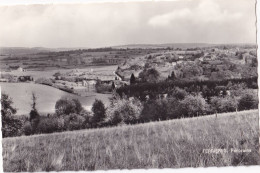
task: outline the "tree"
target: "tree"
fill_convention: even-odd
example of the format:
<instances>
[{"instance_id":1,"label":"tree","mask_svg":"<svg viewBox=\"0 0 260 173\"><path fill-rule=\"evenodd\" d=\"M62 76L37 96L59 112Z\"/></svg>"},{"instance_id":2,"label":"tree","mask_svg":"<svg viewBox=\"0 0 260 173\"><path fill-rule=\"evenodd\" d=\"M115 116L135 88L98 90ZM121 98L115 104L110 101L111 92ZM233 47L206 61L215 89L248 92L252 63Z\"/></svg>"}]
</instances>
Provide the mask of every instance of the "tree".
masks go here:
<instances>
[{"instance_id":1,"label":"tree","mask_svg":"<svg viewBox=\"0 0 260 173\"><path fill-rule=\"evenodd\" d=\"M36 102L37 98L34 92L32 94L32 111L31 109L29 116L30 114L29 118L31 125L33 133L34 132L35 132L36 129L38 125L40 120L40 116L36 108Z\"/></svg>"},{"instance_id":2,"label":"tree","mask_svg":"<svg viewBox=\"0 0 260 173\"><path fill-rule=\"evenodd\" d=\"M154 68L147 69L146 68L141 72L140 72L139 77L139 79L140 77L143 82L155 83L158 82L160 75L160 73Z\"/></svg>"},{"instance_id":3,"label":"tree","mask_svg":"<svg viewBox=\"0 0 260 173\"><path fill-rule=\"evenodd\" d=\"M142 106L141 102L137 99L136 99L116 98L111 101L111 104L107 111L107 121L112 125L116 125L120 123L131 124L136 123L138 120L139 119L142 108Z\"/></svg>"},{"instance_id":4,"label":"tree","mask_svg":"<svg viewBox=\"0 0 260 173\"><path fill-rule=\"evenodd\" d=\"M81 102L77 99L72 99L72 100L74 103L75 108L75 112L74 113L78 114L82 113L80 112L84 110L83 109Z\"/></svg>"},{"instance_id":5,"label":"tree","mask_svg":"<svg viewBox=\"0 0 260 173\"><path fill-rule=\"evenodd\" d=\"M56 72L53 76L54 76L57 81L61 75L61 73L60 72Z\"/></svg>"},{"instance_id":6,"label":"tree","mask_svg":"<svg viewBox=\"0 0 260 173\"><path fill-rule=\"evenodd\" d=\"M188 94L185 90L178 87L175 87L173 90L168 93L168 96L171 97L176 98L178 100L183 100Z\"/></svg>"},{"instance_id":7,"label":"tree","mask_svg":"<svg viewBox=\"0 0 260 173\"><path fill-rule=\"evenodd\" d=\"M100 125L104 120L106 116L106 109L102 101L97 99L96 99L94 103L93 102L92 110L93 114L92 121L94 127L96 127Z\"/></svg>"},{"instance_id":8,"label":"tree","mask_svg":"<svg viewBox=\"0 0 260 173\"><path fill-rule=\"evenodd\" d=\"M224 97L212 97L210 103L211 103L210 106L211 104L211 109L214 113L219 112L219 113L224 112L232 112L236 110L237 108L237 99L233 98L229 96L225 96L227 97L222 98Z\"/></svg>"},{"instance_id":9,"label":"tree","mask_svg":"<svg viewBox=\"0 0 260 173\"><path fill-rule=\"evenodd\" d=\"M36 110L36 104L37 98L34 92L32 94L32 101L33 101L32 105L32 109L35 110Z\"/></svg>"},{"instance_id":10,"label":"tree","mask_svg":"<svg viewBox=\"0 0 260 173\"><path fill-rule=\"evenodd\" d=\"M113 81L112 83L112 90L116 89L115 88L115 85Z\"/></svg>"},{"instance_id":11,"label":"tree","mask_svg":"<svg viewBox=\"0 0 260 173\"><path fill-rule=\"evenodd\" d=\"M183 76L183 78L187 78L188 79L200 76L203 74L203 68L200 66L201 65L195 62L186 62L188 63L183 63L179 64L174 67L177 72L181 72Z\"/></svg>"},{"instance_id":12,"label":"tree","mask_svg":"<svg viewBox=\"0 0 260 173\"><path fill-rule=\"evenodd\" d=\"M1 98L1 107L2 125L2 133L3 137L9 137L16 136L20 135L22 128L22 123L21 121L12 115L16 113L16 109L12 106L13 102L12 99L7 95L8 94L2 93Z\"/></svg>"},{"instance_id":13,"label":"tree","mask_svg":"<svg viewBox=\"0 0 260 173\"><path fill-rule=\"evenodd\" d=\"M167 99L167 107L163 109L167 109L167 117L168 119L172 119L181 118L182 114L181 106L180 104L180 100L175 97L169 97L171 98Z\"/></svg>"},{"instance_id":14,"label":"tree","mask_svg":"<svg viewBox=\"0 0 260 173\"><path fill-rule=\"evenodd\" d=\"M2 107L1 111L2 119L4 119L8 116L16 113L17 110L12 106L13 102L12 100L7 94L3 93L2 92L1 101L1 109Z\"/></svg>"},{"instance_id":15,"label":"tree","mask_svg":"<svg viewBox=\"0 0 260 173\"><path fill-rule=\"evenodd\" d=\"M164 99L159 99L157 100L148 100L148 101L144 103L144 105L140 118L142 121L146 122L150 121L165 120L167 119L167 101Z\"/></svg>"},{"instance_id":16,"label":"tree","mask_svg":"<svg viewBox=\"0 0 260 173\"><path fill-rule=\"evenodd\" d=\"M208 109L208 105L204 98L200 95L192 96L194 95L188 95L185 99L181 101L181 106L183 115L191 117L192 116L196 116L204 114Z\"/></svg>"},{"instance_id":17,"label":"tree","mask_svg":"<svg viewBox=\"0 0 260 173\"><path fill-rule=\"evenodd\" d=\"M245 93L240 99L238 105L239 110L246 110L253 109L257 109L258 105L258 100L257 96L253 95L255 94L249 93Z\"/></svg>"},{"instance_id":18,"label":"tree","mask_svg":"<svg viewBox=\"0 0 260 173\"><path fill-rule=\"evenodd\" d=\"M63 98L61 99L60 99L56 102L55 107L55 111L58 116L63 115L61 114L65 115L68 115L72 113L74 113L79 114L83 109L81 104L78 99L73 99Z\"/></svg>"},{"instance_id":19,"label":"tree","mask_svg":"<svg viewBox=\"0 0 260 173\"><path fill-rule=\"evenodd\" d=\"M31 121L35 119L39 119L39 115L40 116L36 108L36 104L37 98L34 92L32 94L32 109L30 113L30 119L29 117L30 121Z\"/></svg>"},{"instance_id":20,"label":"tree","mask_svg":"<svg viewBox=\"0 0 260 173\"><path fill-rule=\"evenodd\" d=\"M130 84L132 84L130 85L135 84L136 80L134 74L132 72L130 79Z\"/></svg>"},{"instance_id":21,"label":"tree","mask_svg":"<svg viewBox=\"0 0 260 173\"><path fill-rule=\"evenodd\" d=\"M173 70L171 74L168 78L168 79L173 80L177 79L176 78L176 76L174 71Z\"/></svg>"}]
</instances>

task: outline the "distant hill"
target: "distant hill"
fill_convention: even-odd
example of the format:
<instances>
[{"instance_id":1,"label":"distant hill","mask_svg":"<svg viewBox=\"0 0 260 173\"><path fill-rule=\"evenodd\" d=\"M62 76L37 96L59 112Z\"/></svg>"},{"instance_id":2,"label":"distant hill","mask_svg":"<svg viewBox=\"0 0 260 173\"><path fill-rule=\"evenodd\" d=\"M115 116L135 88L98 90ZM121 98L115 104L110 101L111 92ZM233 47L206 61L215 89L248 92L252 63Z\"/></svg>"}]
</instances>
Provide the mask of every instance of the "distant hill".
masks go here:
<instances>
[{"instance_id":1,"label":"distant hill","mask_svg":"<svg viewBox=\"0 0 260 173\"><path fill-rule=\"evenodd\" d=\"M139 48L143 49L147 49L166 48L168 47L173 48L179 48L183 49L192 48L201 48L219 46L227 46L225 45L232 46L256 46L256 44L219 44L201 43L168 43L164 44L132 44L122 45L112 46L108 48L117 49L128 49L126 48L133 49L139 49ZM83 47L61 48L54 48L36 47L0 47L0 55L10 55L10 54L14 55L33 54L48 52L55 52L66 51L77 50L82 49L82 50L86 49L90 49L91 48ZM92 48L93 50L98 49L103 49L101 48Z\"/></svg>"},{"instance_id":2,"label":"distant hill","mask_svg":"<svg viewBox=\"0 0 260 173\"><path fill-rule=\"evenodd\" d=\"M35 54L45 52L53 52L66 51L80 49L82 48L52 48L36 47L31 47L33 48L25 47L0 47L0 54L3 55L7 55L11 54L13 55L30 54Z\"/></svg>"},{"instance_id":3,"label":"distant hill","mask_svg":"<svg viewBox=\"0 0 260 173\"><path fill-rule=\"evenodd\" d=\"M189 48L202 48L206 47L223 46L227 45L230 46L253 46L256 44L249 44L245 43L245 44L240 43L234 44L219 44L201 43L167 43L163 44L130 44L124 45L112 46L112 48L125 49L127 48L132 49L136 49L140 48L144 49L161 48L168 48L166 47L175 48L180 48L184 49Z\"/></svg>"},{"instance_id":4,"label":"distant hill","mask_svg":"<svg viewBox=\"0 0 260 173\"><path fill-rule=\"evenodd\" d=\"M145 49L152 48L165 48L169 47L174 48L188 48L205 47L209 47L217 45L215 44L199 43L168 43L164 44L132 44L124 45L114 46L111 48L128 48L132 49L137 48L141 48Z\"/></svg>"}]
</instances>

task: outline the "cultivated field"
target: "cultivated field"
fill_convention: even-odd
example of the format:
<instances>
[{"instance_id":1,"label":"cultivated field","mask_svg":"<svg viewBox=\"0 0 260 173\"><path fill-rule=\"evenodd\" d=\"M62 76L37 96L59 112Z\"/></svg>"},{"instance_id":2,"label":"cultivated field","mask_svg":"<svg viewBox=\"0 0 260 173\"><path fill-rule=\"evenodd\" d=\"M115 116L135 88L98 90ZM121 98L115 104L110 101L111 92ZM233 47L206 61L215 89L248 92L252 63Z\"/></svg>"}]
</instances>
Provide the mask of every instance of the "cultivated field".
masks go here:
<instances>
[{"instance_id":1,"label":"cultivated field","mask_svg":"<svg viewBox=\"0 0 260 173\"><path fill-rule=\"evenodd\" d=\"M64 73L71 72L71 71L76 69L80 72L90 72L97 77L104 76L102 75L106 76L111 75L109 76L114 76L114 72L117 68L117 66L115 65L111 65L109 66L92 66L81 68L75 68L75 67L72 69L57 69L38 71L30 71L30 70L22 72L18 71L6 72L3 71L0 73L4 74L8 74L16 76L31 76L36 80L40 78L53 78L53 75L57 72Z\"/></svg>"},{"instance_id":2,"label":"cultivated field","mask_svg":"<svg viewBox=\"0 0 260 173\"><path fill-rule=\"evenodd\" d=\"M159 122L154 122L143 124L110 128L85 130L79 131L59 133L48 135L39 135L28 137L23 137L7 138L3 139L3 161L4 171L10 172L17 171L33 171L90 170L122 169L147 168L165 168L196 167L221 166L248 165L259 164L258 143L259 130L258 123L258 111L255 110L241 112L221 114L195 118L182 119ZM203 149L226 149L229 153L203 153ZM231 148L240 149L247 149L252 151L247 153L237 153L231 152Z\"/></svg>"},{"instance_id":3,"label":"cultivated field","mask_svg":"<svg viewBox=\"0 0 260 173\"><path fill-rule=\"evenodd\" d=\"M37 99L37 108L40 113L54 113L55 109L55 104L57 100L63 97L70 98L74 98L79 99L79 100L82 104L82 105L85 109L90 110L91 107L96 98L101 100L107 105L109 104L109 100L108 98L112 95L110 94L89 93L89 96L85 97L83 97L65 92L58 89L52 87L39 84L29 83L0 83L1 89L1 91L9 95L12 99L14 103L14 108L15 106L18 110L17 111L17 115L27 114L28 115L31 110L32 99L32 92L36 93Z\"/></svg>"}]
</instances>

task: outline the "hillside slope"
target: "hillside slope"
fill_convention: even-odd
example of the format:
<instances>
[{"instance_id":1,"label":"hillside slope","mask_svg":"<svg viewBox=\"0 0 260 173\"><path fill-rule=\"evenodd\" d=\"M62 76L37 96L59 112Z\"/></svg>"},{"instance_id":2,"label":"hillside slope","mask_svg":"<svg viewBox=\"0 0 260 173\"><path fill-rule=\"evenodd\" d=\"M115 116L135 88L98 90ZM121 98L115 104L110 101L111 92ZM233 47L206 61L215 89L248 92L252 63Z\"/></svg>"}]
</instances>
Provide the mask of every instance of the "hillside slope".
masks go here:
<instances>
[{"instance_id":1,"label":"hillside slope","mask_svg":"<svg viewBox=\"0 0 260 173\"><path fill-rule=\"evenodd\" d=\"M35 171L90 170L123 169L146 168L170 168L212 166L250 165L255 164L259 164L258 144L258 111L255 110L241 112L221 114L195 118L173 120L128 126L98 129L94 129L70 132L59 133L48 135L37 135L29 137L19 137L3 139L3 164L5 172L22 171ZM218 153L205 153L202 149L226 149L227 153L222 152ZM237 153L231 152L232 148L251 150L251 152Z\"/></svg>"}]
</instances>

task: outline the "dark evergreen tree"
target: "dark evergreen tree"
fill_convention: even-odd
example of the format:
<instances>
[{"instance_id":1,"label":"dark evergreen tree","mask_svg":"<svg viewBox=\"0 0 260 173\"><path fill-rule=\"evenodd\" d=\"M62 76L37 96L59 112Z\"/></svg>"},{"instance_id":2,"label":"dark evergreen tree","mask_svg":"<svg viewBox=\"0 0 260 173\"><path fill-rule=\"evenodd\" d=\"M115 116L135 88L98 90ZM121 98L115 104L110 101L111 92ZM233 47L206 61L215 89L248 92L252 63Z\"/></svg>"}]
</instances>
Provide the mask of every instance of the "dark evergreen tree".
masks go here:
<instances>
[{"instance_id":1,"label":"dark evergreen tree","mask_svg":"<svg viewBox=\"0 0 260 173\"><path fill-rule=\"evenodd\" d=\"M116 89L115 88L115 85L113 81L112 83L112 90Z\"/></svg>"},{"instance_id":2,"label":"dark evergreen tree","mask_svg":"<svg viewBox=\"0 0 260 173\"><path fill-rule=\"evenodd\" d=\"M130 83L131 85L136 83L136 80L134 75L133 72L130 78Z\"/></svg>"}]
</instances>

